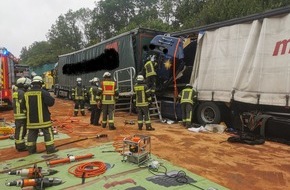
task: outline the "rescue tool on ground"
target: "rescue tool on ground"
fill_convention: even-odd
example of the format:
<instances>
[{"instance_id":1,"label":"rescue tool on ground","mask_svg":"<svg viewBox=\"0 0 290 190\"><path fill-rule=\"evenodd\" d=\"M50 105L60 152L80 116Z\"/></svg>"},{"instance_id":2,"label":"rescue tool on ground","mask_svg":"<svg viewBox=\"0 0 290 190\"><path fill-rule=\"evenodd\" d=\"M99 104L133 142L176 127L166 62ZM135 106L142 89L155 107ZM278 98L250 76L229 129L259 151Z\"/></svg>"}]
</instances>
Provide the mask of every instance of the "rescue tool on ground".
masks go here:
<instances>
[{"instance_id":1,"label":"rescue tool on ground","mask_svg":"<svg viewBox=\"0 0 290 190\"><path fill-rule=\"evenodd\" d=\"M59 178L53 177L49 177L51 178L45 178L27 179L20 179L9 182L6 182L5 185L8 186L26 187L32 186L36 188L37 189L45 189L46 187L50 187L62 184L62 180Z\"/></svg>"},{"instance_id":2,"label":"rescue tool on ground","mask_svg":"<svg viewBox=\"0 0 290 190\"><path fill-rule=\"evenodd\" d=\"M41 167L37 167L35 164L34 167L27 168L25 169L13 170L7 173L10 175L15 175L23 177L34 178L39 178L43 176L47 176L55 174L59 172L57 170L49 169L45 169Z\"/></svg>"},{"instance_id":3,"label":"rescue tool on ground","mask_svg":"<svg viewBox=\"0 0 290 190\"><path fill-rule=\"evenodd\" d=\"M93 157L95 155L91 154L85 154L87 155L82 155L78 156L68 155L68 157L67 158L52 160L47 162L47 165L50 166L59 164L68 163L76 161L85 159L89 159Z\"/></svg>"}]
</instances>

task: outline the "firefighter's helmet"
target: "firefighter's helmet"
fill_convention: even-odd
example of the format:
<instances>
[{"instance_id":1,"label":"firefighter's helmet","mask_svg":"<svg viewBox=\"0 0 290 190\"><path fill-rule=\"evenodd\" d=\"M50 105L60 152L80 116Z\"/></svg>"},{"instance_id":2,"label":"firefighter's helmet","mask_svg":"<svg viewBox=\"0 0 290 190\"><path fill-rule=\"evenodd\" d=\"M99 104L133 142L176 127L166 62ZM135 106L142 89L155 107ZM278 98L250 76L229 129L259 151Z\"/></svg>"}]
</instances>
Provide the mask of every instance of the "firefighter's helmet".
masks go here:
<instances>
[{"instance_id":1,"label":"firefighter's helmet","mask_svg":"<svg viewBox=\"0 0 290 190\"><path fill-rule=\"evenodd\" d=\"M99 78L95 77L88 82L96 83L99 82Z\"/></svg>"},{"instance_id":2,"label":"firefighter's helmet","mask_svg":"<svg viewBox=\"0 0 290 190\"><path fill-rule=\"evenodd\" d=\"M43 83L43 80L41 76L37 76L33 77L32 83Z\"/></svg>"},{"instance_id":3,"label":"firefighter's helmet","mask_svg":"<svg viewBox=\"0 0 290 190\"><path fill-rule=\"evenodd\" d=\"M186 87L188 87L192 88L192 85L190 84L186 84Z\"/></svg>"},{"instance_id":4,"label":"firefighter's helmet","mask_svg":"<svg viewBox=\"0 0 290 190\"><path fill-rule=\"evenodd\" d=\"M136 80L140 82L144 81L144 79L143 75L138 75L136 79Z\"/></svg>"},{"instance_id":5,"label":"firefighter's helmet","mask_svg":"<svg viewBox=\"0 0 290 190\"><path fill-rule=\"evenodd\" d=\"M109 72L105 72L103 75L104 78L108 78L111 77L111 73Z\"/></svg>"},{"instance_id":6,"label":"firefighter's helmet","mask_svg":"<svg viewBox=\"0 0 290 190\"><path fill-rule=\"evenodd\" d=\"M37 75L33 70L31 73L32 78L33 77L37 76Z\"/></svg>"},{"instance_id":7,"label":"firefighter's helmet","mask_svg":"<svg viewBox=\"0 0 290 190\"><path fill-rule=\"evenodd\" d=\"M76 80L76 82L82 82L82 79L78 77Z\"/></svg>"},{"instance_id":8,"label":"firefighter's helmet","mask_svg":"<svg viewBox=\"0 0 290 190\"><path fill-rule=\"evenodd\" d=\"M23 84L21 85L25 84L26 78L24 77L20 77L22 78L17 79L16 84L18 85L20 85Z\"/></svg>"}]
</instances>

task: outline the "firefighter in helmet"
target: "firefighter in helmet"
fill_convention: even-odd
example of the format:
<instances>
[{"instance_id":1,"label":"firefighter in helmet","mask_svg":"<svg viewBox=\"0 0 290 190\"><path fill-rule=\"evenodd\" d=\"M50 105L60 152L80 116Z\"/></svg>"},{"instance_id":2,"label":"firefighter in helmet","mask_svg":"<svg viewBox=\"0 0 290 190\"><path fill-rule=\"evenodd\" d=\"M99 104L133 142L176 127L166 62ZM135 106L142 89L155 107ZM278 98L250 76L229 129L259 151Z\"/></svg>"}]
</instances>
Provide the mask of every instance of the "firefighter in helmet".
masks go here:
<instances>
[{"instance_id":1,"label":"firefighter in helmet","mask_svg":"<svg viewBox=\"0 0 290 190\"><path fill-rule=\"evenodd\" d=\"M157 75L156 71L157 63L155 59L155 55L150 55L152 56L148 56L144 65L143 71L146 71L142 73L145 75L146 81L147 84L150 90L152 95L155 94L156 88L156 83Z\"/></svg>"},{"instance_id":2,"label":"firefighter in helmet","mask_svg":"<svg viewBox=\"0 0 290 190\"><path fill-rule=\"evenodd\" d=\"M147 85L144 81L144 79L143 75L138 75L136 79L137 79L137 83L134 86L134 100L136 107L138 115L138 129L141 130L142 130L143 124L143 119L145 122L146 130L151 131L156 129L151 126L151 122L149 112L149 103L151 103L151 94L150 90Z\"/></svg>"},{"instance_id":3,"label":"firefighter in helmet","mask_svg":"<svg viewBox=\"0 0 290 190\"><path fill-rule=\"evenodd\" d=\"M178 97L179 97L181 105L182 119L182 125L187 128L190 128L191 126L192 116L192 112L195 101L196 103L197 94L193 87L189 84L187 84L183 90L181 92Z\"/></svg>"},{"instance_id":4,"label":"firefighter in helmet","mask_svg":"<svg viewBox=\"0 0 290 190\"><path fill-rule=\"evenodd\" d=\"M82 83L82 79L78 77L76 80L77 84L72 90L72 97L75 103L74 110L74 116L77 116L80 109L80 111L82 116L86 115L85 114L85 99L87 95L85 87L83 87Z\"/></svg>"},{"instance_id":5,"label":"firefighter in helmet","mask_svg":"<svg viewBox=\"0 0 290 190\"><path fill-rule=\"evenodd\" d=\"M15 146L18 151L23 151L27 150L26 147L25 142L25 138L27 131L26 126L27 126L26 122L27 122L26 112L25 105L21 104L24 98L24 94L30 86L31 82L30 78L22 77L18 79L17 78L15 91L13 93L13 105L15 124L15 136L14 134L15 142Z\"/></svg>"},{"instance_id":6,"label":"firefighter in helmet","mask_svg":"<svg viewBox=\"0 0 290 190\"><path fill-rule=\"evenodd\" d=\"M32 81L32 87L24 95L24 99L23 104L25 105L27 113L27 147L29 154L35 154L37 149L36 145L39 132L40 128L42 130L44 137L45 144L47 153L50 154L58 151L54 145L54 139L52 127L51 116L49 109L49 107L53 106L56 100L47 91L42 89L43 81L42 77L38 76L35 76Z\"/></svg>"},{"instance_id":7,"label":"firefighter in helmet","mask_svg":"<svg viewBox=\"0 0 290 190\"><path fill-rule=\"evenodd\" d=\"M90 124L97 126L100 126L99 120L101 112L101 108L99 94L100 94L99 85L99 78L95 77L89 81L91 84L91 86L89 90L89 97L90 107L91 111Z\"/></svg>"},{"instance_id":8,"label":"firefighter in helmet","mask_svg":"<svg viewBox=\"0 0 290 190\"><path fill-rule=\"evenodd\" d=\"M107 72L106 71L103 75L103 80L101 81L100 88L100 97L102 105L103 116L102 123L102 127L105 128L106 128L107 122L108 121L110 131L111 130L115 130L116 128L114 125L114 117L115 105L117 98L118 100L119 93L116 82L112 80L111 75L111 73Z\"/></svg>"}]
</instances>

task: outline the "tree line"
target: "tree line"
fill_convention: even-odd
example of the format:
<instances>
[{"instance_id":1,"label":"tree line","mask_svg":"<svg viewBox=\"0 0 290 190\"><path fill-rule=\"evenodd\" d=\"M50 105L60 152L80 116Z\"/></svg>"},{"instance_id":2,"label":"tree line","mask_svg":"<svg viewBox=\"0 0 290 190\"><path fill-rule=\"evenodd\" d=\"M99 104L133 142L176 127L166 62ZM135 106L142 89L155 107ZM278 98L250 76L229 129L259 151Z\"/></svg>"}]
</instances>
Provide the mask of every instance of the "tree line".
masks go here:
<instances>
[{"instance_id":1,"label":"tree line","mask_svg":"<svg viewBox=\"0 0 290 190\"><path fill-rule=\"evenodd\" d=\"M125 32L139 27L157 30L159 31L170 32L207 25L213 23L241 17L285 6L290 5L290 0L196 0L137 0L101 0L95 3L95 7L89 8L82 8L76 11L69 10L67 13L60 15L48 31L46 35L47 41L36 41L28 47L23 47L20 56L21 63L30 66L35 66L57 62L57 56L67 53L82 49Z\"/></svg>"}]
</instances>

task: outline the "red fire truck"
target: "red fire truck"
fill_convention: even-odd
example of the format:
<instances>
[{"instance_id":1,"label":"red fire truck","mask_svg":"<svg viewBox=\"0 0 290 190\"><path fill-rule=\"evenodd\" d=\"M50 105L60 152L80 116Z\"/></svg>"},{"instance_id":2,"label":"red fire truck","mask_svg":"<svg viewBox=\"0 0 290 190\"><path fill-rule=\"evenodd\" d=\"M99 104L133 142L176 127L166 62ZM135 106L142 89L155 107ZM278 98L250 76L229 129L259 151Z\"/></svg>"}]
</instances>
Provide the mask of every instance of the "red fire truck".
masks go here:
<instances>
[{"instance_id":1,"label":"red fire truck","mask_svg":"<svg viewBox=\"0 0 290 190\"><path fill-rule=\"evenodd\" d=\"M17 79L23 76L28 77L29 75L29 67L20 65L17 63L19 62L17 58L5 48L1 47L0 48L0 107L1 109L6 108L12 108L12 88L15 83Z\"/></svg>"}]
</instances>

